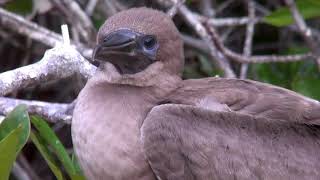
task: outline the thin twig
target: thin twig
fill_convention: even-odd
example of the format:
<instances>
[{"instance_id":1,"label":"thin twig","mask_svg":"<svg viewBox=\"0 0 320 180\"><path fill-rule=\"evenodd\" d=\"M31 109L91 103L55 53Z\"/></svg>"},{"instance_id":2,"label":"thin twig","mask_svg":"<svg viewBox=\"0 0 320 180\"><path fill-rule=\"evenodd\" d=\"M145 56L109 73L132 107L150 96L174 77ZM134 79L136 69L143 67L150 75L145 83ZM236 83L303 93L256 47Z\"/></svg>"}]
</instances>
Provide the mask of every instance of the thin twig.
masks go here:
<instances>
[{"instance_id":1,"label":"thin twig","mask_svg":"<svg viewBox=\"0 0 320 180\"><path fill-rule=\"evenodd\" d=\"M222 3L217 7L215 11L215 15L219 14L226 8L235 1L233 0L224 0L226 1L222 1L224 2Z\"/></svg>"},{"instance_id":2,"label":"thin twig","mask_svg":"<svg viewBox=\"0 0 320 180\"><path fill-rule=\"evenodd\" d=\"M0 37L2 38L2 42L0 43L9 43L15 47L15 48L24 49L24 47L19 41L12 37L14 35L11 33L7 32L2 29L0 29Z\"/></svg>"},{"instance_id":3,"label":"thin twig","mask_svg":"<svg viewBox=\"0 0 320 180\"><path fill-rule=\"evenodd\" d=\"M254 22L255 23L259 23L261 20L261 18L257 18L256 16L253 20L250 19L250 17L236 17L218 18L210 18L194 13L195 16L203 23L207 23L212 26L218 27L229 26L237 26L246 25L252 21Z\"/></svg>"},{"instance_id":4,"label":"thin twig","mask_svg":"<svg viewBox=\"0 0 320 180\"><path fill-rule=\"evenodd\" d=\"M16 162L18 162L22 167L23 168L25 169L32 180L41 180L41 179L35 171L31 166L27 160L23 153L20 153L18 157L17 158Z\"/></svg>"},{"instance_id":5,"label":"thin twig","mask_svg":"<svg viewBox=\"0 0 320 180\"><path fill-rule=\"evenodd\" d=\"M89 0L87 4L87 6L85 10L86 14L89 16L91 16L99 0Z\"/></svg>"},{"instance_id":6,"label":"thin twig","mask_svg":"<svg viewBox=\"0 0 320 180\"><path fill-rule=\"evenodd\" d=\"M87 42L91 42L92 39L95 31L94 27L90 19L84 11L75 0L51 0L51 1L55 6L59 8L63 15L67 18L68 22L76 27L79 31L82 36Z\"/></svg>"},{"instance_id":7,"label":"thin twig","mask_svg":"<svg viewBox=\"0 0 320 180\"><path fill-rule=\"evenodd\" d=\"M5 10L6 9L0 8L0 18L2 26L10 29L22 34L26 35L31 38L52 47L57 43L62 41L62 37L58 34L40 26L35 23L28 21L21 16L15 14Z\"/></svg>"},{"instance_id":8,"label":"thin twig","mask_svg":"<svg viewBox=\"0 0 320 180\"><path fill-rule=\"evenodd\" d=\"M243 54L246 58L247 57L251 56L252 50L252 44L254 32L254 28L255 22L254 23L255 15L255 5L253 1L251 0L246 0L247 2L247 6L249 18L251 21L248 22L246 32L246 37L244 45ZM247 75L248 65L247 63L243 63L241 64L240 77L241 79L245 79Z\"/></svg>"},{"instance_id":9,"label":"thin twig","mask_svg":"<svg viewBox=\"0 0 320 180\"><path fill-rule=\"evenodd\" d=\"M118 12L119 11L116 5L118 4L118 1L108 0L104 0L103 2L104 4L103 9L105 9L105 12L103 12L107 15L105 16L110 16Z\"/></svg>"},{"instance_id":10,"label":"thin twig","mask_svg":"<svg viewBox=\"0 0 320 180\"><path fill-rule=\"evenodd\" d=\"M178 8L186 1L184 0L173 0L174 4L172 6L168 11L167 14L171 17L175 16L177 14Z\"/></svg>"},{"instance_id":11,"label":"thin twig","mask_svg":"<svg viewBox=\"0 0 320 180\"><path fill-rule=\"evenodd\" d=\"M213 3L212 0L202 0L198 3L200 3L200 9L203 15L210 18L211 16L212 18L215 14L215 11L213 7Z\"/></svg>"},{"instance_id":12,"label":"thin twig","mask_svg":"<svg viewBox=\"0 0 320 180\"><path fill-rule=\"evenodd\" d=\"M15 162L12 169L12 173L15 177L18 180L31 180L31 179L25 169L22 168L19 163Z\"/></svg>"},{"instance_id":13,"label":"thin twig","mask_svg":"<svg viewBox=\"0 0 320 180\"><path fill-rule=\"evenodd\" d=\"M292 62L304 60L314 57L312 53L301 54L293 55L282 55L284 56L276 55L258 55L247 57L240 54L236 53L225 47L216 31L212 26L208 25L206 26L209 32L213 40L217 47L224 55L228 57L232 60L242 63L257 63L276 62Z\"/></svg>"},{"instance_id":14,"label":"thin twig","mask_svg":"<svg viewBox=\"0 0 320 180\"><path fill-rule=\"evenodd\" d=\"M302 36L311 50L313 52L317 62L319 70L320 70L320 47L319 43L317 43L313 37L312 31L306 24L302 16L299 12L295 3L293 0L285 0L286 5L288 6L290 10L296 25L297 25L299 32Z\"/></svg>"},{"instance_id":15,"label":"thin twig","mask_svg":"<svg viewBox=\"0 0 320 180\"><path fill-rule=\"evenodd\" d=\"M216 49L211 38L207 32L205 27L202 24L194 15L185 5L181 5L178 9L179 13L201 38L202 40L206 42L210 50L210 56L214 59L215 59L214 63L216 63L219 68L223 71L226 77L235 77L235 74L232 69L226 57Z\"/></svg>"},{"instance_id":16,"label":"thin twig","mask_svg":"<svg viewBox=\"0 0 320 180\"><path fill-rule=\"evenodd\" d=\"M187 46L192 48L199 52L201 52L201 53L209 55L210 54L210 50L204 41L190 36L185 34L182 34L181 36L183 40L185 45L187 45Z\"/></svg>"},{"instance_id":17,"label":"thin twig","mask_svg":"<svg viewBox=\"0 0 320 180\"><path fill-rule=\"evenodd\" d=\"M62 36L41 26L37 24L27 20L21 16L17 15L6 10L2 8L0 8L0 24L4 27L17 32L26 36L32 39L42 43L50 47L54 47L57 44L62 43ZM78 51L85 57L89 59L91 58L92 50L84 45L77 42L76 46Z\"/></svg>"}]
</instances>

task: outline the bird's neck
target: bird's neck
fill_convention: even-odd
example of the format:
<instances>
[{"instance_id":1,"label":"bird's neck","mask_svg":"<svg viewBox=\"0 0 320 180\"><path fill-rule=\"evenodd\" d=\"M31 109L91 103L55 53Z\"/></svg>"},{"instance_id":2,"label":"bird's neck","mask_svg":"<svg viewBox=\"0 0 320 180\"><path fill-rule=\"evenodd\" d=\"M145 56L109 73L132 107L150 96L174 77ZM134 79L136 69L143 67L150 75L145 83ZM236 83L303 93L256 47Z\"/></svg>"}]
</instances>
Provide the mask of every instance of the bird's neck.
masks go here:
<instances>
[{"instance_id":1,"label":"bird's neck","mask_svg":"<svg viewBox=\"0 0 320 180\"><path fill-rule=\"evenodd\" d=\"M104 174L111 179L129 179L133 177L146 177L140 179L153 179L153 173L144 174L147 172L152 172L145 158L140 139L140 128L144 119L147 115L150 109L155 105L159 99L152 94L153 90L149 88L137 87L129 85L113 84L106 82L101 83L98 79L90 79L86 86L82 91L79 97L72 125L74 141L80 143L76 143L77 152L85 152L85 154L78 153L80 161L84 169L93 169L96 174ZM87 161L86 157L97 157L99 161ZM94 179L88 170L86 175ZM124 175L118 172L126 172ZM102 144L106 147L101 148Z\"/></svg>"},{"instance_id":2,"label":"bird's neck","mask_svg":"<svg viewBox=\"0 0 320 180\"><path fill-rule=\"evenodd\" d=\"M151 64L148 68L141 72L134 74L120 74L112 64L106 62L100 66L98 71L94 78L101 82L107 82L111 84L126 85L134 87L144 87L144 89L150 89L150 86L154 90L159 90L156 95L169 92L175 89L179 85L182 80L180 76L175 74L170 74L162 63L158 62Z\"/></svg>"},{"instance_id":3,"label":"bird's neck","mask_svg":"<svg viewBox=\"0 0 320 180\"><path fill-rule=\"evenodd\" d=\"M76 147L79 152L85 152L85 154L78 153L82 166L86 169L93 169L98 174L106 174L110 175L111 179L129 179L135 177L146 177L141 179L147 179L149 180L154 178L149 166L145 158L145 154L142 147L140 139L140 128L149 111L180 85L179 78L162 77L161 82L148 86L142 86L143 82L136 86L133 82L126 84L117 83L110 78L109 74L98 72L94 77L89 80L84 89L80 93L76 107L72 124L73 137ZM99 161L87 161L85 157L99 157ZM101 149L101 145L106 145L109 147ZM126 175L119 173L117 172L126 172ZM87 175L91 177L88 170Z\"/></svg>"},{"instance_id":4,"label":"bird's neck","mask_svg":"<svg viewBox=\"0 0 320 180\"><path fill-rule=\"evenodd\" d=\"M96 100L90 102L94 102L96 107L104 107L103 110L108 118L105 120L110 120L111 123L122 123L126 121L130 123L136 123L140 129L140 127L143 120L151 109L151 108L155 106L180 85L179 78L163 78L161 83L156 84L152 86L137 86L130 84L115 84L106 80L103 73L99 73L90 79L85 89L89 90L88 94L91 94L95 97L97 97Z\"/></svg>"}]
</instances>

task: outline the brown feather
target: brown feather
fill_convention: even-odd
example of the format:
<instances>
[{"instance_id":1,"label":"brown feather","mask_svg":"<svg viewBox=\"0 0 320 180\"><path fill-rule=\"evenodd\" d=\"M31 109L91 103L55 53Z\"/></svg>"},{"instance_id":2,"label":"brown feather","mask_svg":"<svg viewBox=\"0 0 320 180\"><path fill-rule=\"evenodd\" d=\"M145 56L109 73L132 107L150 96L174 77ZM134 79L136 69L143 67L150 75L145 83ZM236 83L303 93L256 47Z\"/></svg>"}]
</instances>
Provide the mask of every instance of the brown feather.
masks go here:
<instances>
[{"instance_id":1,"label":"brown feather","mask_svg":"<svg viewBox=\"0 0 320 180\"><path fill-rule=\"evenodd\" d=\"M90 79L79 95L72 122L72 137L76 154L87 178L92 179L114 179L151 180L156 179L154 173L164 179L305 179L319 179L319 137L319 128L310 124L320 124L320 106L319 102L285 89L266 84L248 80L216 78L210 78L182 81L180 77L184 62L183 53L183 45L178 31L169 17L162 12L145 8L134 8L115 15L109 18L99 31L97 39L98 43L110 32L123 28L127 28L142 33L155 35L159 41L159 48L155 62L139 73L133 74L120 74L111 63L106 63L102 66L94 77ZM171 105L157 105L166 103Z\"/></svg>"},{"instance_id":2,"label":"brown feather","mask_svg":"<svg viewBox=\"0 0 320 180\"><path fill-rule=\"evenodd\" d=\"M319 152L320 146L320 127L316 125L301 124L294 122L290 122L256 117L235 112L214 111L187 105L162 105L153 108L144 122L142 129L142 141L150 164L155 173L162 179L175 180L240 179L308 179L313 180L319 179L320 175L320 156Z\"/></svg>"},{"instance_id":3,"label":"brown feather","mask_svg":"<svg viewBox=\"0 0 320 180\"><path fill-rule=\"evenodd\" d=\"M183 81L180 87L168 97L172 102L193 105L197 105L201 100L211 98L222 104L226 104L231 110L242 113L253 115L257 117L264 117L274 119L278 119L308 123L313 124L320 124L320 105L319 101L311 99L289 90L271 85L249 80L245 80L221 78L202 78L204 79L189 80Z\"/></svg>"}]
</instances>

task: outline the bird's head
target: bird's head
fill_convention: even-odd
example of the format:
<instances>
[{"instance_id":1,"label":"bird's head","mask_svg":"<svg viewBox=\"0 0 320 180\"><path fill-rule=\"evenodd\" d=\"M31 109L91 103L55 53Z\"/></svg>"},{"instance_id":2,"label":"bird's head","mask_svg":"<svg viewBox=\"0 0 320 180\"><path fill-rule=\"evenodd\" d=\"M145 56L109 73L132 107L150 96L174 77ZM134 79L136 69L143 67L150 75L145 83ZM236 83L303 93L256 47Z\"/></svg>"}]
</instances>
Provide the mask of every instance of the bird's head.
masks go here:
<instances>
[{"instance_id":1,"label":"bird's head","mask_svg":"<svg viewBox=\"0 0 320 180\"><path fill-rule=\"evenodd\" d=\"M99 30L97 37L97 43L93 55L93 59L99 61L104 65L107 64L113 66L109 71L116 71L122 80L131 81L127 79L134 79L138 81L142 81L149 76L155 76L158 74L167 74L175 76L180 76L183 69L184 62L183 51L183 43L179 34L179 33L171 19L165 13L155 10L147 8L133 8L116 14L106 20Z\"/></svg>"}]
</instances>

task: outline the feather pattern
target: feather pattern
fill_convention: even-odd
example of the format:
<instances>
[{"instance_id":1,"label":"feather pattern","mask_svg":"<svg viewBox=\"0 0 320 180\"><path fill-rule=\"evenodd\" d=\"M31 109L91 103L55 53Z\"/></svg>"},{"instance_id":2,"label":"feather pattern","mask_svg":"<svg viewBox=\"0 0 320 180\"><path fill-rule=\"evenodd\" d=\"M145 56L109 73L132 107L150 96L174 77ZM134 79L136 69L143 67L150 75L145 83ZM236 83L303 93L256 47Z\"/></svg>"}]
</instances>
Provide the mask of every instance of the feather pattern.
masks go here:
<instances>
[{"instance_id":1,"label":"feather pattern","mask_svg":"<svg viewBox=\"0 0 320 180\"><path fill-rule=\"evenodd\" d=\"M318 125L313 125L262 118L236 112L216 111L201 108L187 105L161 105L153 108L145 120L141 130L141 139L149 162L153 170L161 179L174 180L193 180L218 179L319 179L320 157L319 151L320 145L320 129Z\"/></svg>"},{"instance_id":2,"label":"feather pattern","mask_svg":"<svg viewBox=\"0 0 320 180\"><path fill-rule=\"evenodd\" d=\"M186 80L182 82L182 85L171 94L168 98L170 101L183 104L196 105L205 99L223 104L225 104L233 111L256 116L257 117L264 117L274 119L278 119L315 124L320 124L320 105L319 101L311 99L289 90L268 84L247 80L220 78L204 78L202 79Z\"/></svg>"}]
</instances>

